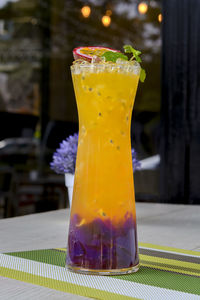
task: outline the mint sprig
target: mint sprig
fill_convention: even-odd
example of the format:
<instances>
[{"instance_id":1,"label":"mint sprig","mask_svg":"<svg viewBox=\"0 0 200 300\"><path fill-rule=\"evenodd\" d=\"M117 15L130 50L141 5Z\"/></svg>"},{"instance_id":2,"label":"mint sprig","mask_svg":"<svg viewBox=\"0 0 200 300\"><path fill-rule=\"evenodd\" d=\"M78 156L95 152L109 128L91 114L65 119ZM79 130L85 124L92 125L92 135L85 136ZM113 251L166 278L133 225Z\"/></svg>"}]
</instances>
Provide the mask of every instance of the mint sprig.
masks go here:
<instances>
[{"instance_id":1,"label":"mint sprig","mask_svg":"<svg viewBox=\"0 0 200 300\"><path fill-rule=\"evenodd\" d=\"M130 45L125 45L123 46L125 53L131 53L132 55L131 59L130 60L130 61L135 59L138 63L141 63L142 61L140 57L141 53L141 51L135 49ZM143 82L145 81L146 75L146 71L142 68L141 67L140 77L140 81Z\"/></svg>"},{"instance_id":2,"label":"mint sprig","mask_svg":"<svg viewBox=\"0 0 200 300\"><path fill-rule=\"evenodd\" d=\"M126 60L128 60L128 57L125 55L119 52L106 51L102 56L103 57L105 57L106 61L117 62L115 61L119 58Z\"/></svg>"},{"instance_id":3,"label":"mint sprig","mask_svg":"<svg viewBox=\"0 0 200 300\"><path fill-rule=\"evenodd\" d=\"M130 60L136 59L135 60L140 63L141 61L142 63L141 57L140 59L141 51L135 49L130 45L125 45L123 46L125 53L129 53L133 55L132 56Z\"/></svg>"}]
</instances>

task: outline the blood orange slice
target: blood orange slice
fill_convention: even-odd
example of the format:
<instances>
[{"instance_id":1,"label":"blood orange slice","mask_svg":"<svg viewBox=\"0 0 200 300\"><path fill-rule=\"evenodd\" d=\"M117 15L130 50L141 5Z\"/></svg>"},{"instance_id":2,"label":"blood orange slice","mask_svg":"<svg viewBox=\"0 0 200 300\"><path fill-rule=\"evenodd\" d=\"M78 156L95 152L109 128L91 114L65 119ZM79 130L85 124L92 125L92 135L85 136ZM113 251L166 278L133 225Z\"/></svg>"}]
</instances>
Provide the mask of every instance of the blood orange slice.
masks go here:
<instances>
[{"instance_id":1,"label":"blood orange slice","mask_svg":"<svg viewBox=\"0 0 200 300\"><path fill-rule=\"evenodd\" d=\"M101 57L105 52L109 51L116 52L121 52L118 50L113 49L106 47L100 47L97 46L93 47L78 47L73 50L73 55L75 60L77 59L81 59L86 60L90 62L91 61L93 56Z\"/></svg>"}]
</instances>

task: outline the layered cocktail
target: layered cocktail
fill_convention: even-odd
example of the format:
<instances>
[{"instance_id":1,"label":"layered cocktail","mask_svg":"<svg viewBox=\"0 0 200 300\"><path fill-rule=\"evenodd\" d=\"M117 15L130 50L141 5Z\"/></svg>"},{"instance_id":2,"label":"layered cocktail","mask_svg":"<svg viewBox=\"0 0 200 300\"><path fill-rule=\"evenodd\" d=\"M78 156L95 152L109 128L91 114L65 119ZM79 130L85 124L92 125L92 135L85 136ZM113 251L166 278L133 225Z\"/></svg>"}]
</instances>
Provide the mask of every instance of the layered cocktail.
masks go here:
<instances>
[{"instance_id":1,"label":"layered cocktail","mask_svg":"<svg viewBox=\"0 0 200 300\"><path fill-rule=\"evenodd\" d=\"M79 137L73 197L68 240L67 267L73 271L92 274L122 274L137 271L139 265L137 239L134 190L130 135L130 131L132 111L140 73L140 65L135 61L125 61L119 58L116 62L108 61L101 59L91 62L76 60L71 69L79 116Z\"/></svg>"}]
</instances>

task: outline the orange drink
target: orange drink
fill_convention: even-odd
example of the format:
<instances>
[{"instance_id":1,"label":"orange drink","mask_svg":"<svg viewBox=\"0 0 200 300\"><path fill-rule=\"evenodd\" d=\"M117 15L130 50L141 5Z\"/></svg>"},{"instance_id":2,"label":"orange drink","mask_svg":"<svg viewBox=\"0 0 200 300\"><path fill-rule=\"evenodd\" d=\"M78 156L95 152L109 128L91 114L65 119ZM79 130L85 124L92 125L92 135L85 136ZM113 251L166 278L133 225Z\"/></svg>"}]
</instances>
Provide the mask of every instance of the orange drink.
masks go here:
<instances>
[{"instance_id":1,"label":"orange drink","mask_svg":"<svg viewBox=\"0 0 200 300\"><path fill-rule=\"evenodd\" d=\"M135 202L130 134L131 119L133 106L141 68L137 62L124 62L118 59L119 63L108 63L102 62L96 63L78 62L71 67L72 76L79 116L79 137L73 198L71 212L68 242L67 267L71 270L84 273L95 274L123 274L137 271L139 265L136 226Z\"/></svg>"}]
</instances>

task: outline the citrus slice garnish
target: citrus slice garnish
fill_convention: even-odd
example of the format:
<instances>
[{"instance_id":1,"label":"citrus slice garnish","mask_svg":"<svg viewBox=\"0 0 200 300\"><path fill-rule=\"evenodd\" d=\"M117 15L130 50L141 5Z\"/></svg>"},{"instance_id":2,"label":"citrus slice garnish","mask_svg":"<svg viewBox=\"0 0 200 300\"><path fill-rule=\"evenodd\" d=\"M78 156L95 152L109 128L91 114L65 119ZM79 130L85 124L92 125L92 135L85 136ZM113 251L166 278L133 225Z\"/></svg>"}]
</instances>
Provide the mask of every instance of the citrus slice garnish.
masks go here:
<instances>
[{"instance_id":1,"label":"citrus slice garnish","mask_svg":"<svg viewBox=\"0 0 200 300\"><path fill-rule=\"evenodd\" d=\"M115 52L121 52L118 50L113 49L106 47L101 47L95 46L93 47L78 47L73 50L73 55L75 60L80 59L82 59L91 62L91 61L94 56L101 57L104 53L108 51Z\"/></svg>"}]
</instances>

